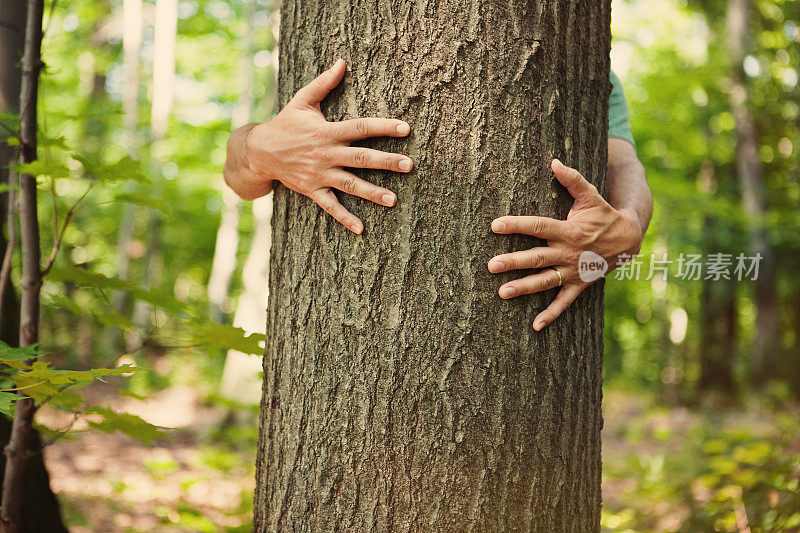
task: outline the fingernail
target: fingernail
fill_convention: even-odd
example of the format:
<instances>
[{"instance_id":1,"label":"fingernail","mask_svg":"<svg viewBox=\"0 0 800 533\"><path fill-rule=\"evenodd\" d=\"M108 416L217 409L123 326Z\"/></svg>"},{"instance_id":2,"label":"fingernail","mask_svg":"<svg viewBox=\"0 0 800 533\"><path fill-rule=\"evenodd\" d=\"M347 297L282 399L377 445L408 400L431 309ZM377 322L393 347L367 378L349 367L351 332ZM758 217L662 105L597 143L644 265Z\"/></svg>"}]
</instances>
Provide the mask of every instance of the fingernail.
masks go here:
<instances>
[{"instance_id":1,"label":"fingernail","mask_svg":"<svg viewBox=\"0 0 800 533\"><path fill-rule=\"evenodd\" d=\"M384 204L388 206L392 206L395 204L396 198L394 194L390 193L387 193L382 195L381 199Z\"/></svg>"},{"instance_id":2,"label":"fingernail","mask_svg":"<svg viewBox=\"0 0 800 533\"><path fill-rule=\"evenodd\" d=\"M563 165L558 158L554 160L556 168L560 170L563 169Z\"/></svg>"},{"instance_id":3,"label":"fingernail","mask_svg":"<svg viewBox=\"0 0 800 533\"><path fill-rule=\"evenodd\" d=\"M402 159L398 164L399 169L403 171L410 171L412 167L412 161L409 159Z\"/></svg>"},{"instance_id":4,"label":"fingernail","mask_svg":"<svg viewBox=\"0 0 800 533\"><path fill-rule=\"evenodd\" d=\"M505 223L501 221L496 221L492 223L492 228L494 232L501 232L506 231L507 227Z\"/></svg>"},{"instance_id":5,"label":"fingernail","mask_svg":"<svg viewBox=\"0 0 800 533\"><path fill-rule=\"evenodd\" d=\"M498 260L492 260L489 264L489 270L493 272L496 272L501 271L505 269L505 265L502 261Z\"/></svg>"},{"instance_id":6,"label":"fingernail","mask_svg":"<svg viewBox=\"0 0 800 533\"><path fill-rule=\"evenodd\" d=\"M539 331L544 328L547 324L548 323L544 321L540 321L542 322L539 322L534 325L534 329L537 331Z\"/></svg>"},{"instance_id":7,"label":"fingernail","mask_svg":"<svg viewBox=\"0 0 800 533\"><path fill-rule=\"evenodd\" d=\"M399 134L403 135L407 135L410 131L410 127L407 123L402 123L397 125L396 129L398 133Z\"/></svg>"},{"instance_id":8,"label":"fingernail","mask_svg":"<svg viewBox=\"0 0 800 533\"><path fill-rule=\"evenodd\" d=\"M361 233L361 229L359 225L357 224L352 224L350 227L351 231L357 234L359 234Z\"/></svg>"},{"instance_id":9,"label":"fingernail","mask_svg":"<svg viewBox=\"0 0 800 533\"><path fill-rule=\"evenodd\" d=\"M338 59L337 59L331 68L331 70L337 68L340 63L344 62L344 60L340 58Z\"/></svg>"},{"instance_id":10,"label":"fingernail","mask_svg":"<svg viewBox=\"0 0 800 533\"><path fill-rule=\"evenodd\" d=\"M508 287L504 287L500 289L499 294L501 298L509 298L513 296L516 292L515 288L510 286Z\"/></svg>"}]
</instances>

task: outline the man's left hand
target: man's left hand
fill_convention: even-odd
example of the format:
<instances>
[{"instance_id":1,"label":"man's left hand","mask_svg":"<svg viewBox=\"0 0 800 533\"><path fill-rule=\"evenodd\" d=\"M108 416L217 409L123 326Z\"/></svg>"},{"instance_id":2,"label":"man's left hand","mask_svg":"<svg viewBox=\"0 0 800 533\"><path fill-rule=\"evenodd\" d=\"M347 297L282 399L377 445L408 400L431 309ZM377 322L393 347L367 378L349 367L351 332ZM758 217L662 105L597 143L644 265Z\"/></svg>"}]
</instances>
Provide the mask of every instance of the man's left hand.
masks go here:
<instances>
[{"instance_id":1,"label":"man's left hand","mask_svg":"<svg viewBox=\"0 0 800 533\"><path fill-rule=\"evenodd\" d=\"M590 251L602 256L608 263L610 271L623 262L619 256L628 258L639 251L643 237L642 225L635 212L618 210L611 206L587 180L577 170L564 166L559 160L553 160L551 167L558 181L565 187L575 200L566 220L535 216L503 216L492 221L492 230L499 234L525 234L545 239L547 246L500 255L491 259L488 264L489 272L498 273L521 269L544 269L539 272L504 284L499 289L500 298L506 299L547 290L561 286L560 290L550 305L535 318L533 328L539 331L563 313L589 284L579 278L578 263L581 252Z\"/></svg>"}]
</instances>

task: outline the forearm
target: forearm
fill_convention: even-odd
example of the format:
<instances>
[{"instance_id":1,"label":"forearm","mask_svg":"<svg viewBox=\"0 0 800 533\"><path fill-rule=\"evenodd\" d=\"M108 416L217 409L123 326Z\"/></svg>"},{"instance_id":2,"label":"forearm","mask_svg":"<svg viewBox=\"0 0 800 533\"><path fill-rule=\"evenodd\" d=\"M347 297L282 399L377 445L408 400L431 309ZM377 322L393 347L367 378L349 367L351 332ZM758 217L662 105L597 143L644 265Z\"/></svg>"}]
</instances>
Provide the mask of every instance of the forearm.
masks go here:
<instances>
[{"instance_id":1,"label":"forearm","mask_svg":"<svg viewBox=\"0 0 800 533\"><path fill-rule=\"evenodd\" d=\"M254 199L268 193L272 188L271 183L255 175L249 163L247 153L247 137L250 132L258 124L252 123L236 129L228 138L226 159L223 169L223 176L226 183L230 188L245 200Z\"/></svg>"},{"instance_id":2,"label":"forearm","mask_svg":"<svg viewBox=\"0 0 800 533\"><path fill-rule=\"evenodd\" d=\"M647 182L644 167L635 155L634 156L620 157L613 161L610 157L607 171L608 199L609 204L621 213L634 219L641 229L641 234L643 238L649 225L653 209L653 199Z\"/></svg>"}]
</instances>

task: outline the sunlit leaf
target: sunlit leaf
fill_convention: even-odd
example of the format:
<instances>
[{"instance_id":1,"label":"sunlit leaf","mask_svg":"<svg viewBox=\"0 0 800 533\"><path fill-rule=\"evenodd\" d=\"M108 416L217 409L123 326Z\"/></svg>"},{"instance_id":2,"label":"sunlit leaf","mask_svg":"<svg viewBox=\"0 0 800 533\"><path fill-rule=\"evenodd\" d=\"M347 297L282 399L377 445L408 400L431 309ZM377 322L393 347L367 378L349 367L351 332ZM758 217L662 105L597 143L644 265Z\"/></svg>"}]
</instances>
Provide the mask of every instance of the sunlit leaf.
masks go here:
<instances>
[{"instance_id":1,"label":"sunlit leaf","mask_svg":"<svg viewBox=\"0 0 800 533\"><path fill-rule=\"evenodd\" d=\"M144 175L138 162L127 156L116 162L109 164L103 161L96 155L76 154L72 154L72 158L80 162L84 168L85 173L90 177L100 182L107 182L131 180L143 183L148 181Z\"/></svg>"},{"instance_id":2,"label":"sunlit leaf","mask_svg":"<svg viewBox=\"0 0 800 533\"><path fill-rule=\"evenodd\" d=\"M13 417L14 410L15 406L15 402L19 399L18 395L10 392L6 392L0 391L0 413L10 417Z\"/></svg>"},{"instance_id":3,"label":"sunlit leaf","mask_svg":"<svg viewBox=\"0 0 800 533\"><path fill-rule=\"evenodd\" d=\"M38 159L32 162L18 165L14 168L15 172L28 174L35 177L44 176L48 176L55 179L62 179L71 177L71 173L67 166L61 163L48 162Z\"/></svg>"},{"instance_id":4,"label":"sunlit leaf","mask_svg":"<svg viewBox=\"0 0 800 533\"><path fill-rule=\"evenodd\" d=\"M139 417L135 415L127 413L117 413L107 408L95 407L86 411L87 414L93 414L102 416L102 421L90 421L89 425L106 433L111 433L119 431L148 445L152 444L155 439L161 439L169 437L164 431L165 428L151 424Z\"/></svg>"},{"instance_id":5,"label":"sunlit leaf","mask_svg":"<svg viewBox=\"0 0 800 533\"><path fill-rule=\"evenodd\" d=\"M193 326L195 330L193 337L195 343L206 346L210 345L224 349L230 349L253 355L263 355L264 350L263 343L265 336L261 334L254 333L249 335L241 328L215 323L206 323Z\"/></svg>"},{"instance_id":6,"label":"sunlit leaf","mask_svg":"<svg viewBox=\"0 0 800 533\"><path fill-rule=\"evenodd\" d=\"M143 195L134 193L122 193L115 196L116 201L131 203L158 210L163 212L169 215L170 209L168 204L161 200Z\"/></svg>"}]
</instances>

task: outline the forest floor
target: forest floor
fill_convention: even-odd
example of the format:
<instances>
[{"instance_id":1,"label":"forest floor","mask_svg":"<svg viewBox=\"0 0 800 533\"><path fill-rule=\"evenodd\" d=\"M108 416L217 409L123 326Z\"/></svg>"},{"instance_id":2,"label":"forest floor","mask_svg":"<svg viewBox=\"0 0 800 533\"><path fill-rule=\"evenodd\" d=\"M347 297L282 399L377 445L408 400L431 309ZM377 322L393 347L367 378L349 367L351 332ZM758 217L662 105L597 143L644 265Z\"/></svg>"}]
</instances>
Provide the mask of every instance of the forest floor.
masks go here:
<instances>
[{"instance_id":1,"label":"forest floor","mask_svg":"<svg viewBox=\"0 0 800 533\"><path fill-rule=\"evenodd\" d=\"M75 436L52 443L45 453L54 491L58 493L72 532L249 531L252 518L253 467L257 430L255 410L233 416L227 408L203 400L192 386L172 386L143 401L117 397L115 407L141 416L152 423L172 428L172 438L147 446L122 435L79 430ZM778 414L747 408L708 411L680 407L667 409L657 405L653 398L621 388L606 389L604 396L604 426L603 525L605 531L665 531L744 530L759 501L782 502L781 487L753 488L754 495L741 496L752 487L735 476L747 469L741 466L754 463L761 469L781 469L782 457L794 457L789 476L800 466L800 445L796 405ZM52 427L60 422L52 412L43 414ZM740 488L738 500L728 489L732 484ZM792 423L796 432L785 439Z\"/></svg>"}]
</instances>

